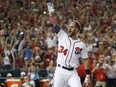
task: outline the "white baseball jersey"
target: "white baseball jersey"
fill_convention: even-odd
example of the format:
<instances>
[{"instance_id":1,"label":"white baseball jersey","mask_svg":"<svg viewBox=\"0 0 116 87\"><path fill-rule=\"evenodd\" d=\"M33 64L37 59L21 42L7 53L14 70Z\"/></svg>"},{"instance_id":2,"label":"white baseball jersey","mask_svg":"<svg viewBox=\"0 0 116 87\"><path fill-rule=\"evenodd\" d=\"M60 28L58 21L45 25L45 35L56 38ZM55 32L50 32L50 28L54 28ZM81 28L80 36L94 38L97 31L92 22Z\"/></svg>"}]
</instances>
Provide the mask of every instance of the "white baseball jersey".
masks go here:
<instances>
[{"instance_id":1,"label":"white baseball jersey","mask_svg":"<svg viewBox=\"0 0 116 87\"><path fill-rule=\"evenodd\" d=\"M61 28L57 35L59 43L58 41L58 53L57 64L61 64L61 65L69 67L76 67L74 68L78 67L79 61L80 56L82 58L88 58L86 46L80 39L76 40L71 39L66 32L64 32Z\"/></svg>"}]
</instances>

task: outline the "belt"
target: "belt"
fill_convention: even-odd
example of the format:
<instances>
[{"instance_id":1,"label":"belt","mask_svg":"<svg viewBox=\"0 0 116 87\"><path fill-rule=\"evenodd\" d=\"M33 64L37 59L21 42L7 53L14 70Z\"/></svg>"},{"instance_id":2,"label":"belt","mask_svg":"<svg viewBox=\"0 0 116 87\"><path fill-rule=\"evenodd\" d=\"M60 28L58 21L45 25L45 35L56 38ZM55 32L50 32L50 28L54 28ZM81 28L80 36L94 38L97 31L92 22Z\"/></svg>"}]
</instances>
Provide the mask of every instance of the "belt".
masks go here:
<instances>
[{"instance_id":1,"label":"belt","mask_svg":"<svg viewBox=\"0 0 116 87\"><path fill-rule=\"evenodd\" d=\"M58 67L62 67L61 68L71 71L76 69L73 67L68 67L62 66L59 64L58 63Z\"/></svg>"}]
</instances>

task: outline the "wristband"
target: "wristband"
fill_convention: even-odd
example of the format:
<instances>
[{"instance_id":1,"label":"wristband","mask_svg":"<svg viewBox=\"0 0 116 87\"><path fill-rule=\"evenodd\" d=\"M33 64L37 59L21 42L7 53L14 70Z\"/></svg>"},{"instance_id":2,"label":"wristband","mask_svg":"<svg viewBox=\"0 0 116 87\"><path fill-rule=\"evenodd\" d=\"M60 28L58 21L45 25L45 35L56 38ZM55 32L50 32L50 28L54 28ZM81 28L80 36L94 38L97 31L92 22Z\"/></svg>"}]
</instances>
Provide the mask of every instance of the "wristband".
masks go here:
<instances>
[{"instance_id":1,"label":"wristband","mask_svg":"<svg viewBox=\"0 0 116 87\"><path fill-rule=\"evenodd\" d=\"M87 75L91 74L90 73L90 70L88 69L86 70L85 70Z\"/></svg>"},{"instance_id":2,"label":"wristband","mask_svg":"<svg viewBox=\"0 0 116 87\"><path fill-rule=\"evenodd\" d=\"M57 25L55 25L54 29L53 27L53 32L57 34L60 30L60 27Z\"/></svg>"}]
</instances>

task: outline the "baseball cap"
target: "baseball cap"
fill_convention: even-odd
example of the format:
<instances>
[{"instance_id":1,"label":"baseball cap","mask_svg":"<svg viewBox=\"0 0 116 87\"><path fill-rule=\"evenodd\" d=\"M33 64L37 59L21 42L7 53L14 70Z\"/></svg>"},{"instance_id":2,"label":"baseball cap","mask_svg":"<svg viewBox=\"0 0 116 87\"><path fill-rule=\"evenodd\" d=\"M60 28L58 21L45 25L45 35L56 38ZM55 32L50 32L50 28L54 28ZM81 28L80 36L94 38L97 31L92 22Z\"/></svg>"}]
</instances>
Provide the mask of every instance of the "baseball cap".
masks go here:
<instances>
[{"instance_id":1,"label":"baseball cap","mask_svg":"<svg viewBox=\"0 0 116 87\"><path fill-rule=\"evenodd\" d=\"M26 75L26 73L25 72L21 72L20 76L21 75Z\"/></svg>"},{"instance_id":2,"label":"baseball cap","mask_svg":"<svg viewBox=\"0 0 116 87\"><path fill-rule=\"evenodd\" d=\"M34 58L36 59L40 59L40 56L38 55Z\"/></svg>"},{"instance_id":3,"label":"baseball cap","mask_svg":"<svg viewBox=\"0 0 116 87\"><path fill-rule=\"evenodd\" d=\"M12 77L12 74L11 73L7 73L7 77Z\"/></svg>"}]
</instances>

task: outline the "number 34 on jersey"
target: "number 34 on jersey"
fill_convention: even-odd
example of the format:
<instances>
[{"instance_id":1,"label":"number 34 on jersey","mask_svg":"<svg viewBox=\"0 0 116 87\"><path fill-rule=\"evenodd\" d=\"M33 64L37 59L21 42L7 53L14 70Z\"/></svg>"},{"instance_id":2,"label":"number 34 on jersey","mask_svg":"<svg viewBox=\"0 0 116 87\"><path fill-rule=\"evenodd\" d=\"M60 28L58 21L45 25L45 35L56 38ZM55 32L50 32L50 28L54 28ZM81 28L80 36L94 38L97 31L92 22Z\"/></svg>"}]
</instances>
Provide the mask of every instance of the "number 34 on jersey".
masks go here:
<instances>
[{"instance_id":1,"label":"number 34 on jersey","mask_svg":"<svg viewBox=\"0 0 116 87\"><path fill-rule=\"evenodd\" d=\"M58 51L59 53L63 53L64 56L66 56L68 52L68 49L64 48L65 47L61 45L59 50ZM80 53L82 49L83 48L76 47L73 49L75 54L80 54Z\"/></svg>"}]
</instances>

